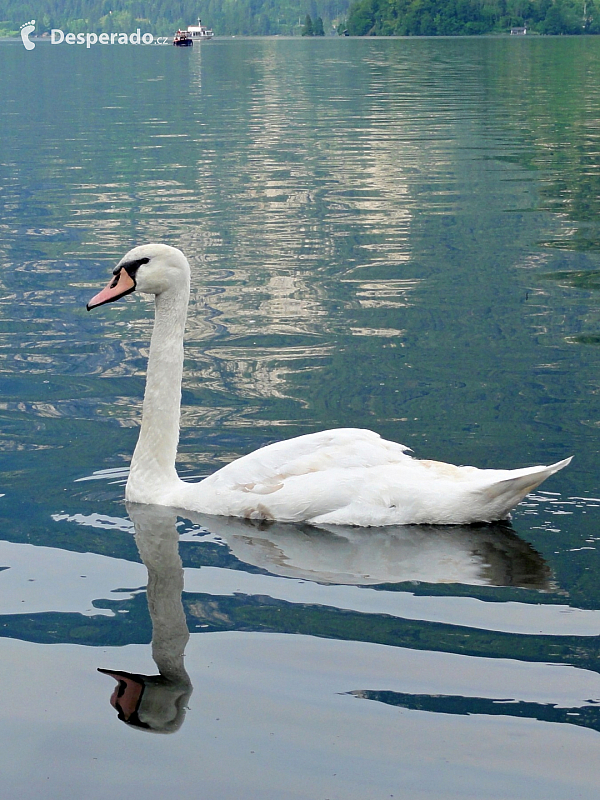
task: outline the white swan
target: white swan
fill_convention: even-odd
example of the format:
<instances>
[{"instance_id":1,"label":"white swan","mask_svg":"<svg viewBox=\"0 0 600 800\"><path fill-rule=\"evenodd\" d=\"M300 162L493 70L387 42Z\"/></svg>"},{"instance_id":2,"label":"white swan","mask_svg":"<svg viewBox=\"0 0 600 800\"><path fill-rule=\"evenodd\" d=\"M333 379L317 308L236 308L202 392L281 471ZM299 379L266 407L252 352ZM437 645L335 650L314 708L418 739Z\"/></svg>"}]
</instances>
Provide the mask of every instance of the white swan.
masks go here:
<instances>
[{"instance_id":1,"label":"white swan","mask_svg":"<svg viewBox=\"0 0 600 800\"><path fill-rule=\"evenodd\" d=\"M184 330L189 296L190 267L181 250L162 244L149 244L131 249L116 266L112 282L88 303L87 310L115 300L136 290L155 295L155 321L150 348L141 427L126 488L126 500L132 502L172 506L207 514L295 522L373 526L408 524L466 524L504 519L521 499L548 477L570 463L570 458L551 465L511 470L485 470L411 458L405 446L381 439L375 432L359 429L337 429L306 435L264 447L233 462L199 483L186 483L178 477L175 467L179 433Z\"/></svg>"}]
</instances>

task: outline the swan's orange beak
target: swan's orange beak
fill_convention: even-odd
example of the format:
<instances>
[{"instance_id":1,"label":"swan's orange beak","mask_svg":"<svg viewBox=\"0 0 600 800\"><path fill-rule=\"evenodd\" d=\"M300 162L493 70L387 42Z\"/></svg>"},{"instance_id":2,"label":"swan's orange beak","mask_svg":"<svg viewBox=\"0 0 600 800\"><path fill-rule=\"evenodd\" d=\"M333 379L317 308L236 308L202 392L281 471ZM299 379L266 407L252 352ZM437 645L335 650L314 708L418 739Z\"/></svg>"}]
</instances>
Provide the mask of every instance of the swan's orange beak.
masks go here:
<instances>
[{"instance_id":1,"label":"swan's orange beak","mask_svg":"<svg viewBox=\"0 0 600 800\"><path fill-rule=\"evenodd\" d=\"M100 292L96 295L88 302L86 307L88 311L94 308L107 303L112 302L134 291L136 286L134 280L128 273L126 269L121 268L110 283Z\"/></svg>"}]
</instances>

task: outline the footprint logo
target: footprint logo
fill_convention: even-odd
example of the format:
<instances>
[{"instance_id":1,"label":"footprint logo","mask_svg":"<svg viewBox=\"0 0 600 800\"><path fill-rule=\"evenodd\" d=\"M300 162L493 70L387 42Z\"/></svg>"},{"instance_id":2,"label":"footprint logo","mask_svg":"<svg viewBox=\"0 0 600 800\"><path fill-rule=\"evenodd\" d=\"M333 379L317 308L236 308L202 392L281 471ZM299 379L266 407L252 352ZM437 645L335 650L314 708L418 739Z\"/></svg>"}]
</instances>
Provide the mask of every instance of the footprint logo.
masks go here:
<instances>
[{"instance_id":1,"label":"footprint logo","mask_svg":"<svg viewBox=\"0 0 600 800\"><path fill-rule=\"evenodd\" d=\"M24 47L28 50L31 50L35 48L35 43L29 40L29 36L35 29L35 20L30 20L21 26L20 33Z\"/></svg>"}]
</instances>

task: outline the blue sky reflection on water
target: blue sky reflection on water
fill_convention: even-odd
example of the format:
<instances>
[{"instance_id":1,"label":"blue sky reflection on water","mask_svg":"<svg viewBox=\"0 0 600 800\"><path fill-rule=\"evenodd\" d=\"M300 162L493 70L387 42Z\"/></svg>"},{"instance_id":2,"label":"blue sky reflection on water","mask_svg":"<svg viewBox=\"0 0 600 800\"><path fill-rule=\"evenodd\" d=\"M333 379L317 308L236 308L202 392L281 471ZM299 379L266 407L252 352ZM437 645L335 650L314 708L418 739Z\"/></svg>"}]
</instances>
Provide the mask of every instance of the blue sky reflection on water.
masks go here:
<instances>
[{"instance_id":1,"label":"blue sky reflection on water","mask_svg":"<svg viewBox=\"0 0 600 800\"><path fill-rule=\"evenodd\" d=\"M159 797L175 788L181 797L302 798L591 798L597 795L596 753L600 724L598 543L598 287L597 74L600 46L593 38L530 40L218 40L184 53L174 48L76 49L2 42L0 173L0 540L0 649L11 680L4 683L1 768L15 797ZM334 426L369 427L414 449L416 456L484 466L524 466L576 455L572 465L526 499L509 524L448 529L326 530L196 518L159 509L124 508L123 485L137 433L152 315L150 304L137 297L88 315L83 307L127 248L153 239L184 248L194 271L186 344L180 468L184 477L203 476L242 453L280 438ZM114 682L97 667L138 675L140 720L172 736L146 736L119 721L109 703Z\"/></svg>"}]
</instances>

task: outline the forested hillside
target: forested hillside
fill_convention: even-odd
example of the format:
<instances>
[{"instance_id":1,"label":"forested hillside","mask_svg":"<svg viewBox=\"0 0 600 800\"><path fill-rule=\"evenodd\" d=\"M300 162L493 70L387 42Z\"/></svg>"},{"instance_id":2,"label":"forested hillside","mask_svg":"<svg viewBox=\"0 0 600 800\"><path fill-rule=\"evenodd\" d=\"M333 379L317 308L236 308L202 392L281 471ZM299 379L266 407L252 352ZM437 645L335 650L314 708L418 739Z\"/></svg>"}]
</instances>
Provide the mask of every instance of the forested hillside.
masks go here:
<instances>
[{"instance_id":1,"label":"forested hillside","mask_svg":"<svg viewBox=\"0 0 600 800\"><path fill-rule=\"evenodd\" d=\"M185 0L145 2L137 0L26 0L0 0L0 35L17 35L21 24L35 18L37 35L56 27L69 32L135 31L139 26L143 31L164 35L172 34L178 27L196 23L198 17L202 18L203 23L214 29L216 35L301 35L308 13L313 21L322 18L327 35L346 17L350 0Z\"/></svg>"},{"instance_id":2,"label":"forested hillside","mask_svg":"<svg viewBox=\"0 0 600 800\"><path fill-rule=\"evenodd\" d=\"M350 35L467 35L491 33L505 33L516 27L526 27L529 32L558 35L569 34L600 33L600 8L594 7L594 0L357 0L350 8L347 25Z\"/></svg>"},{"instance_id":3,"label":"forested hillside","mask_svg":"<svg viewBox=\"0 0 600 800\"><path fill-rule=\"evenodd\" d=\"M150 3L138 0L9 0L0 0L0 36L17 35L21 24L35 18L37 35L56 28L71 32L133 32L138 28L156 35L170 35L179 27L195 23L199 17L219 35L307 35L307 14L313 22L322 18L325 36L346 29L350 35L362 36L367 35L468 35L507 32L516 27L525 27L531 32L545 34L569 34L600 33L600 0L354 0L211 0L156 0Z\"/></svg>"}]
</instances>

